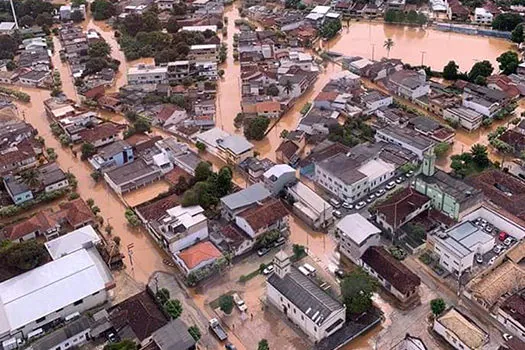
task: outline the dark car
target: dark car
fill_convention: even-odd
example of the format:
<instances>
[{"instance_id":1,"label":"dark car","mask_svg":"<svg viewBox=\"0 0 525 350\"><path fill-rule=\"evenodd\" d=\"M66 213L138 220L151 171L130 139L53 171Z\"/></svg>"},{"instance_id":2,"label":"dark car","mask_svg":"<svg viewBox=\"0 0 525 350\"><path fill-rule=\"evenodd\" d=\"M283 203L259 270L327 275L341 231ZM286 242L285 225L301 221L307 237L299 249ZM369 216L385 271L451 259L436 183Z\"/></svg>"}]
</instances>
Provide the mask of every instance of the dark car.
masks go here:
<instances>
[{"instance_id":1,"label":"dark car","mask_svg":"<svg viewBox=\"0 0 525 350\"><path fill-rule=\"evenodd\" d=\"M267 254L270 250L269 248L263 247L265 248L260 248L257 252L258 256L262 257L263 256Z\"/></svg>"},{"instance_id":2,"label":"dark car","mask_svg":"<svg viewBox=\"0 0 525 350\"><path fill-rule=\"evenodd\" d=\"M339 269L338 269L334 271L335 276L341 279L343 279L345 276L345 274L343 270Z\"/></svg>"},{"instance_id":3,"label":"dark car","mask_svg":"<svg viewBox=\"0 0 525 350\"><path fill-rule=\"evenodd\" d=\"M237 348L231 343L229 343L225 345L225 349L230 350L237 350Z\"/></svg>"}]
</instances>

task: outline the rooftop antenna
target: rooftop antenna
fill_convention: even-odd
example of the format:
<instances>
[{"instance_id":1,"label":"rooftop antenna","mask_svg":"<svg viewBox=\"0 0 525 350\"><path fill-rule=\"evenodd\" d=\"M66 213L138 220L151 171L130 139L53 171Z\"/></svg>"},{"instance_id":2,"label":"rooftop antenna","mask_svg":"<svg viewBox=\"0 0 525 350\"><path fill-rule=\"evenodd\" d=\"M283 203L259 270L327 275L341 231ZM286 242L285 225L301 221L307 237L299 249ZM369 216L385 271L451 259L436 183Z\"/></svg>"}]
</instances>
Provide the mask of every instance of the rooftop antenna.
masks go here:
<instances>
[{"instance_id":1,"label":"rooftop antenna","mask_svg":"<svg viewBox=\"0 0 525 350\"><path fill-rule=\"evenodd\" d=\"M17 18L13 2L13 0L10 0L10 3L11 7L14 20L16 29L19 29Z\"/></svg>"}]
</instances>

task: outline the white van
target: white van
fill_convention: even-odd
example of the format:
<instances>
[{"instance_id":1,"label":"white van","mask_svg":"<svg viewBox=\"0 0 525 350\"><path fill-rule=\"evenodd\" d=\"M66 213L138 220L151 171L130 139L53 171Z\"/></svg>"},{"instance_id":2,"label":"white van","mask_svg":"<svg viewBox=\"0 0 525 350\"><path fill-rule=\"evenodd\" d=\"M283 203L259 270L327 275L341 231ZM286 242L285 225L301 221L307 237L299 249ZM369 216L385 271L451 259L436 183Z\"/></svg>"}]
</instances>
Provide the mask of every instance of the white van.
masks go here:
<instances>
[{"instance_id":1,"label":"white van","mask_svg":"<svg viewBox=\"0 0 525 350\"><path fill-rule=\"evenodd\" d=\"M331 205L335 208L339 208L341 206L341 202L334 198L331 198L329 202L330 202Z\"/></svg>"},{"instance_id":2,"label":"white van","mask_svg":"<svg viewBox=\"0 0 525 350\"><path fill-rule=\"evenodd\" d=\"M310 274L310 272L302 266L300 266L299 265L298 270L306 276L309 276Z\"/></svg>"},{"instance_id":3,"label":"white van","mask_svg":"<svg viewBox=\"0 0 525 350\"><path fill-rule=\"evenodd\" d=\"M316 272L316 269L314 267L307 263L303 264L302 267L308 271L310 275L311 275L315 276Z\"/></svg>"}]
</instances>

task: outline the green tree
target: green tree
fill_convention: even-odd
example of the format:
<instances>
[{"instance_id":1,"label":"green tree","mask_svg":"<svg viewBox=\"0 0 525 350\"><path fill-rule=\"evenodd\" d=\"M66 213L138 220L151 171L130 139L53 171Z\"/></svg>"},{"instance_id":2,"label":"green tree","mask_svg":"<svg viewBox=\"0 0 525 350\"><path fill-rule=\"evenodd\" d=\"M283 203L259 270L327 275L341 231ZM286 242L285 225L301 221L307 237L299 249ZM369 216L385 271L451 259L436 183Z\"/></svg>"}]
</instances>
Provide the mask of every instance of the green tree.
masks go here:
<instances>
[{"instance_id":1,"label":"green tree","mask_svg":"<svg viewBox=\"0 0 525 350\"><path fill-rule=\"evenodd\" d=\"M0 260L4 265L21 270L26 271L34 268L42 263L46 261L46 251L43 244L35 240L31 240L18 243L11 242L1 247L0 252Z\"/></svg>"},{"instance_id":2,"label":"green tree","mask_svg":"<svg viewBox=\"0 0 525 350\"><path fill-rule=\"evenodd\" d=\"M347 313L355 314L359 314L369 310L372 306L372 296L377 288L377 282L365 272L359 269L354 271L346 276L341 282L341 291L343 302L346 306Z\"/></svg>"},{"instance_id":3,"label":"green tree","mask_svg":"<svg viewBox=\"0 0 525 350\"><path fill-rule=\"evenodd\" d=\"M387 51L387 57L389 57L391 49L392 49L395 44L393 40L390 38L387 38L383 44L383 46Z\"/></svg>"},{"instance_id":4,"label":"green tree","mask_svg":"<svg viewBox=\"0 0 525 350\"><path fill-rule=\"evenodd\" d=\"M338 34L342 27L341 21L339 19L335 20L329 20L325 21L321 28L319 32L322 37L326 39L330 39L334 37Z\"/></svg>"},{"instance_id":5,"label":"green tree","mask_svg":"<svg viewBox=\"0 0 525 350\"><path fill-rule=\"evenodd\" d=\"M199 328L195 325L194 326L190 326L188 329L188 331L192 337L197 343L201 337L201 333Z\"/></svg>"},{"instance_id":6,"label":"green tree","mask_svg":"<svg viewBox=\"0 0 525 350\"><path fill-rule=\"evenodd\" d=\"M279 95L279 91L278 87L274 84L271 84L267 89L267 94L271 96L277 96Z\"/></svg>"},{"instance_id":7,"label":"green tree","mask_svg":"<svg viewBox=\"0 0 525 350\"><path fill-rule=\"evenodd\" d=\"M138 350L138 346L134 341L127 339L125 339L117 343L112 343L104 346L104 350Z\"/></svg>"},{"instance_id":8,"label":"green tree","mask_svg":"<svg viewBox=\"0 0 525 350\"><path fill-rule=\"evenodd\" d=\"M257 117L250 119L246 124L244 128L244 134L247 139L252 140L250 139L257 140L262 140L268 127L270 123L269 117L261 116L257 116Z\"/></svg>"},{"instance_id":9,"label":"green tree","mask_svg":"<svg viewBox=\"0 0 525 350\"><path fill-rule=\"evenodd\" d=\"M299 260L300 259L305 256L306 256L306 250L304 246L299 244L293 244L293 256L295 261Z\"/></svg>"},{"instance_id":10,"label":"green tree","mask_svg":"<svg viewBox=\"0 0 525 350\"><path fill-rule=\"evenodd\" d=\"M288 96L293 90L293 86L294 88L293 82L289 79L287 79L284 84L283 86L284 90Z\"/></svg>"},{"instance_id":11,"label":"green tree","mask_svg":"<svg viewBox=\"0 0 525 350\"><path fill-rule=\"evenodd\" d=\"M480 144L475 144L471 147L470 152L472 155L472 159L476 165L480 168L486 168L490 163L488 156L487 146Z\"/></svg>"},{"instance_id":12,"label":"green tree","mask_svg":"<svg viewBox=\"0 0 525 350\"><path fill-rule=\"evenodd\" d=\"M506 75L510 75L511 74L516 73L519 63L520 63L519 58L517 53L513 51L506 51L497 58L497 60L499 63L499 68L502 73Z\"/></svg>"},{"instance_id":13,"label":"green tree","mask_svg":"<svg viewBox=\"0 0 525 350\"><path fill-rule=\"evenodd\" d=\"M181 27L180 26L176 17L172 16L168 19L168 21L166 25L166 29L168 32L169 33L174 33L178 32Z\"/></svg>"},{"instance_id":14,"label":"green tree","mask_svg":"<svg viewBox=\"0 0 525 350\"><path fill-rule=\"evenodd\" d=\"M21 176L25 184L26 184L31 188L35 188L40 185L39 174L35 169L28 169L21 173Z\"/></svg>"},{"instance_id":15,"label":"green tree","mask_svg":"<svg viewBox=\"0 0 525 350\"><path fill-rule=\"evenodd\" d=\"M199 152L204 152L206 149L206 144L202 143L204 142L198 141L197 141L195 145Z\"/></svg>"},{"instance_id":16,"label":"green tree","mask_svg":"<svg viewBox=\"0 0 525 350\"><path fill-rule=\"evenodd\" d=\"M516 43L521 43L524 41L524 37L523 24L521 24L517 26L516 27L512 32L511 35L511 40Z\"/></svg>"},{"instance_id":17,"label":"green tree","mask_svg":"<svg viewBox=\"0 0 525 350\"><path fill-rule=\"evenodd\" d=\"M435 146L434 151L434 152L437 157L437 158L441 158L448 152L450 148L450 144L446 142L441 142Z\"/></svg>"},{"instance_id":18,"label":"green tree","mask_svg":"<svg viewBox=\"0 0 525 350\"><path fill-rule=\"evenodd\" d=\"M431 310L434 315L435 316L439 316L446 308L446 304L444 300L440 298L436 298L436 299L431 300L430 304Z\"/></svg>"},{"instance_id":19,"label":"green tree","mask_svg":"<svg viewBox=\"0 0 525 350\"><path fill-rule=\"evenodd\" d=\"M143 133L150 132L151 130L151 123L147 118L143 116L140 116L134 121L133 126L133 130L137 133Z\"/></svg>"},{"instance_id":20,"label":"green tree","mask_svg":"<svg viewBox=\"0 0 525 350\"><path fill-rule=\"evenodd\" d=\"M174 190L177 195L181 195L186 192L189 188L190 187L185 177L183 176L179 176L178 180L174 187Z\"/></svg>"},{"instance_id":21,"label":"green tree","mask_svg":"<svg viewBox=\"0 0 525 350\"><path fill-rule=\"evenodd\" d=\"M203 181L207 180L213 172L211 164L208 162L203 161L199 163L195 169L195 180L196 182Z\"/></svg>"},{"instance_id":22,"label":"green tree","mask_svg":"<svg viewBox=\"0 0 525 350\"><path fill-rule=\"evenodd\" d=\"M117 11L116 6L112 2L105 0L95 0L90 4L90 9L95 20L105 20L111 17L116 15Z\"/></svg>"},{"instance_id":23,"label":"green tree","mask_svg":"<svg viewBox=\"0 0 525 350\"><path fill-rule=\"evenodd\" d=\"M268 341L265 339L263 339L259 341L257 350L267 350L271 349L269 347Z\"/></svg>"},{"instance_id":24,"label":"green tree","mask_svg":"<svg viewBox=\"0 0 525 350\"><path fill-rule=\"evenodd\" d=\"M283 129L280 134L280 138L283 138L284 139L288 137L289 133L289 131L285 129Z\"/></svg>"},{"instance_id":25,"label":"green tree","mask_svg":"<svg viewBox=\"0 0 525 350\"><path fill-rule=\"evenodd\" d=\"M13 59L14 56L18 48L18 44L16 40L12 37L9 35L0 35L0 59Z\"/></svg>"},{"instance_id":26,"label":"green tree","mask_svg":"<svg viewBox=\"0 0 525 350\"><path fill-rule=\"evenodd\" d=\"M127 220L129 225L133 226L131 227L136 227L140 225L140 220L137 215L136 215L132 209L128 208L125 212L125 217Z\"/></svg>"},{"instance_id":27,"label":"green tree","mask_svg":"<svg viewBox=\"0 0 525 350\"><path fill-rule=\"evenodd\" d=\"M70 17L73 22L78 23L83 21L84 20L84 16L82 12L78 10L71 12L71 17Z\"/></svg>"},{"instance_id":28,"label":"green tree","mask_svg":"<svg viewBox=\"0 0 525 350\"><path fill-rule=\"evenodd\" d=\"M447 80L455 80L457 79L459 66L457 65L455 61L449 61L443 70L443 78Z\"/></svg>"},{"instance_id":29,"label":"green tree","mask_svg":"<svg viewBox=\"0 0 525 350\"><path fill-rule=\"evenodd\" d=\"M84 142L81 147L81 159L84 160L88 159L90 157L96 153L96 149L94 145L90 143Z\"/></svg>"},{"instance_id":30,"label":"green tree","mask_svg":"<svg viewBox=\"0 0 525 350\"><path fill-rule=\"evenodd\" d=\"M406 18L409 23L417 23L418 19L418 13L414 10L410 10L408 13Z\"/></svg>"},{"instance_id":31,"label":"green tree","mask_svg":"<svg viewBox=\"0 0 525 350\"><path fill-rule=\"evenodd\" d=\"M385 12L384 17L385 22L389 23L393 23L396 22L396 18L397 14L395 13L398 11L391 9L390 9Z\"/></svg>"},{"instance_id":32,"label":"green tree","mask_svg":"<svg viewBox=\"0 0 525 350\"><path fill-rule=\"evenodd\" d=\"M172 319L177 319L181 315L183 310L181 302L177 299L171 299L166 302L165 301L164 307L165 311L169 314Z\"/></svg>"},{"instance_id":33,"label":"green tree","mask_svg":"<svg viewBox=\"0 0 525 350\"><path fill-rule=\"evenodd\" d=\"M492 28L497 30L506 31L513 31L519 24L523 22L523 18L517 13L507 12L509 13L501 13L495 17L492 23Z\"/></svg>"},{"instance_id":34,"label":"green tree","mask_svg":"<svg viewBox=\"0 0 525 350\"><path fill-rule=\"evenodd\" d=\"M468 77L470 81L475 82L477 77L481 76L485 78L491 75L494 69L491 63L487 60L482 60L484 61L479 61L475 63L468 74Z\"/></svg>"},{"instance_id":35,"label":"green tree","mask_svg":"<svg viewBox=\"0 0 525 350\"><path fill-rule=\"evenodd\" d=\"M219 300L219 304L220 310L229 315L232 311L234 306L234 301L232 296L224 294L220 296Z\"/></svg>"},{"instance_id":36,"label":"green tree","mask_svg":"<svg viewBox=\"0 0 525 350\"><path fill-rule=\"evenodd\" d=\"M88 53L90 57L105 57L109 56L111 52L111 48L108 43L102 40L100 40L90 44L88 49Z\"/></svg>"},{"instance_id":37,"label":"green tree","mask_svg":"<svg viewBox=\"0 0 525 350\"><path fill-rule=\"evenodd\" d=\"M219 170L216 182L216 186L217 196L220 198L228 194L231 190L233 186L232 181L233 174L231 168L227 166L224 166Z\"/></svg>"}]
</instances>

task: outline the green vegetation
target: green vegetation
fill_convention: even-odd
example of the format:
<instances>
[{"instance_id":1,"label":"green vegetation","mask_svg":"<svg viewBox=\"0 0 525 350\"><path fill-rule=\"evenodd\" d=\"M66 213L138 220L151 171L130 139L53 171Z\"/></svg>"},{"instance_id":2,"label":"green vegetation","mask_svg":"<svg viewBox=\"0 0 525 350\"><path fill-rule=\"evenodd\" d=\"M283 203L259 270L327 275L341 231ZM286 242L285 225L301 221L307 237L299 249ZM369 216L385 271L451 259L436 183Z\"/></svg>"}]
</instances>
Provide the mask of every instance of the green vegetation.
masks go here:
<instances>
[{"instance_id":1,"label":"green vegetation","mask_svg":"<svg viewBox=\"0 0 525 350\"><path fill-rule=\"evenodd\" d=\"M206 162L200 162L195 171L195 176L190 186L191 188L185 191L181 202L182 206L186 206L199 205L206 210L215 207L218 203L220 198L224 196L230 192L233 186L232 183L232 170L226 166L220 169L218 173L213 172L210 164Z\"/></svg>"},{"instance_id":2,"label":"green vegetation","mask_svg":"<svg viewBox=\"0 0 525 350\"><path fill-rule=\"evenodd\" d=\"M506 75L510 75L511 74L516 73L518 66L520 63L520 61L517 53L513 51L506 51L497 58L497 60L499 63L499 68L502 73Z\"/></svg>"},{"instance_id":3,"label":"green vegetation","mask_svg":"<svg viewBox=\"0 0 525 350\"><path fill-rule=\"evenodd\" d=\"M190 326L188 329L188 331L192 337L197 343L201 337L201 333L199 328L195 325L194 326Z\"/></svg>"},{"instance_id":4,"label":"green vegetation","mask_svg":"<svg viewBox=\"0 0 525 350\"><path fill-rule=\"evenodd\" d=\"M47 260L47 255L46 250L43 244L35 240L29 240L18 243L7 241L1 242L0 249L0 261L4 267L18 270L21 272L30 270L43 263Z\"/></svg>"},{"instance_id":5,"label":"green vegetation","mask_svg":"<svg viewBox=\"0 0 525 350\"><path fill-rule=\"evenodd\" d=\"M321 37L325 39L330 39L334 37L338 34L342 27L341 21L339 19L335 20L327 20L320 29L319 33L320 33Z\"/></svg>"},{"instance_id":6,"label":"green vegetation","mask_svg":"<svg viewBox=\"0 0 525 350\"><path fill-rule=\"evenodd\" d=\"M516 43L521 43L524 41L524 37L523 24L520 24L516 26L516 28L512 31L511 36L511 40Z\"/></svg>"},{"instance_id":7,"label":"green vegetation","mask_svg":"<svg viewBox=\"0 0 525 350\"><path fill-rule=\"evenodd\" d=\"M494 69L491 63L487 60L482 60L484 61L479 61L475 63L471 69L468 74L468 80L477 84L486 85L486 78L491 75Z\"/></svg>"},{"instance_id":8,"label":"green vegetation","mask_svg":"<svg viewBox=\"0 0 525 350\"><path fill-rule=\"evenodd\" d=\"M355 118L357 119L347 119L342 126L338 124L332 125L329 126L329 135L328 137L330 141L339 142L347 146L352 147L360 143L368 140L372 140L374 136L374 132L370 125L366 124L363 119Z\"/></svg>"},{"instance_id":9,"label":"green vegetation","mask_svg":"<svg viewBox=\"0 0 525 350\"><path fill-rule=\"evenodd\" d=\"M52 15L55 9L52 3L40 0L25 0L21 1L13 1L18 20L20 26L40 26L46 29L46 32L53 24L53 17ZM0 21L13 21L12 17L12 13L9 2L0 4Z\"/></svg>"},{"instance_id":10,"label":"green vegetation","mask_svg":"<svg viewBox=\"0 0 525 350\"><path fill-rule=\"evenodd\" d=\"M492 165L488 157L487 146L479 144L474 144L471 148L470 152L465 152L461 154L451 156L452 164L451 162L451 167L454 171L455 175L463 178L469 175L481 172Z\"/></svg>"},{"instance_id":11,"label":"green vegetation","mask_svg":"<svg viewBox=\"0 0 525 350\"><path fill-rule=\"evenodd\" d=\"M437 144L434 149L434 152L437 157L437 158L441 158L446 155L446 154L450 149L451 147L449 143L447 142L441 142Z\"/></svg>"},{"instance_id":12,"label":"green vegetation","mask_svg":"<svg viewBox=\"0 0 525 350\"><path fill-rule=\"evenodd\" d=\"M182 305L180 301L176 299L170 299L163 305L164 309L169 316L173 319L177 319L181 315L183 310Z\"/></svg>"},{"instance_id":13,"label":"green vegetation","mask_svg":"<svg viewBox=\"0 0 525 350\"><path fill-rule=\"evenodd\" d=\"M447 80L456 80L458 76L458 72L459 67L456 63L455 61L449 61L447 65L444 67L443 72L443 78Z\"/></svg>"},{"instance_id":14,"label":"green vegetation","mask_svg":"<svg viewBox=\"0 0 525 350\"><path fill-rule=\"evenodd\" d=\"M377 288L377 282L365 272L359 268L346 276L340 283L343 302L346 307L347 314L360 314L369 310L372 308L372 296Z\"/></svg>"},{"instance_id":15,"label":"green vegetation","mask_svg":"<svg viewBox=\"0 0 525 350\"><path fill-rule=\"evenodd\" d=\"M116 15L117 11L116 5L111 2L106 0L95 0L90 4L90 9L95 20L105 20Z\"/></svg>"},{"instance_id":16,"label":"green vegetation","mask_svg":"<svg viewBox=\"0 0 525 350\"><path fill-rule=\"evenodd\" d=\"M392 246L388 248L388 250L395 259L400 260L400 261L405 259L407 255L405 251L399 247L395 246Z\"/></svg>"},{"instance_id":17,"label":"green vegetation","mask_svg":"<svg viewBox=\"0 0 525 350\"><path fill-rule=\"evenodd\" d=\"M81 158L82 160L86 160L87 159L95 154L96 154L96 149L94 145L90 143L84 142L81 147Z\"/></svg>"},{"instance_id":18,"label":"green vegetation","mask_svg":"<svg viewBox=\"0 0 525 350\"><path fill-rule=\"evenodd\" d=\"M267 232L266 232L258 237L257 238L255 245L256 248L263 247L268 247L280 237L280 232L277 230L271 230Z\"/></svg>"},{"instance_id":19,"label":"green vegetation","mask_svg":"<svg viewBox=\"0 0 525 350\"><path fill-rule=\"evenodd\" d=\"M23 102L30 102L30 95L23 92L0 86L0 94L8 96Z\"/></svg>"},{"instance_id":20,"label":"green vegetation","mask_svg":"<svg viewBox=\"0 0 525 350\"><path fill-rule=\"evenodd\" d=\"M270 350L268 342L266 339L263 339L259 341L257 350Z\"/></svg>"},{"instance_id":21,"label":"green vegetation","mask_svg":"<svg viewBox=\"0 0 525 350\"><path fill-rule=\"evenodd\" d=\"M125 217L127 220L129 225L133 226L131 227L136 227L140 225L140 220L137 215L136 215L132 209L128 208L125 212Z\"/></svg>"},{"instance_id":22,"label":"green vegetation","mask_svg":"<svg viewBox=\"0 0 525 350\"><path fill-rule=\"evenodd\" d=\"M134 341L127 339L126 339L116 343L111 343L107 345L104 346L103 350L138 350L138 346Z\"/></svg>"},{"instance_id":23,"label":"green vegetation","mask_svg":"<svg viewBox=\"0 0 525 350\"><path fill-rule=\"evenodd\" d=\"M244 130L244 136L249 140L262 140L264 137L267 129L270 123L269 117L262 116L258 116L254 118L251 118L245 121Z\"/></svg>"},{"instance_id":24,"label":"green vegetation","mask_svg":"<svg viewBox=\"0 0 525 350\"><path fill-rule=\"evenodd\" d=\"M229 315L232 311L234 306L234 301L232 296L231 295L223 294L219 299L219 306L220 310Z\"/></svg>"},{"instance_id":25,"label":"green vegetation","mask_svg":"<svg viewBox=\"0 0 525 350\"><path fill-rule=\"evenodd\" d=\"M305 104L300 111L301 114L304 115L309 111L312 105L310 102L309 102L305 103Z\"/></svg>"},{"instance_id":26,"label":"green vegetation","mask_svg":"<svg viewBox=\"0 0 525 350\"><path fill-rule=\"evenodd\" d=\"M492 23L492 28L497 30L506 31L512 31L520 24L524 21L522 17L517 13L501 13L495 17Z\"/></svg>"},{"instance_id":27,"label":"green vegetation","mask_svg":"<svg viewBox=\"0 0 525 350\"><path fill-rule=\"evenodd\" d=\"M422 13L418 14L415 10L410 10L407 14L403 11L390 9L386 11L384 15L384 19L386 23L396 23L424 25L428 22L428 18Z\"/></svg>"},{"instance_id":28,"label":"green vegetation","mask_svg":"<svg viewBox=\"0 0 525 350\"><path fill-rule=\"evenodd\" d=\"M436 298L436 299L431 300L430 304L431 310L434 316L439 316L446 308L446 304L444 300L440 298Z\"/></svg>"},{"instance_id":29,"label":"green vegetation","mask_svg":"<svg viewBox=\"0 0 525 350\"><path fill-rule=\"evenodd\" d=\"M305 247L302 245L297 244L293 244L293 255L291 259L291 260L296 261L298 261L307 255Z\"/></svg>"},{"instance_id":30,"label":"green vegetation","mask_svg":"<svg viewBox=\"0 0 525 350\"><path fill-rule=\"evenodd\" d=\"M262 270L260 268L258 269L253 271L248 274L244 275L241 275L239 279L239 282L244 283L257 276L261 273Z\"/></svg>"},{"instance_id":31,"label":"green vegetation","mask_svg":"<svg viewBox=\"0 0 525 350\"><path fill-rule=\"evenodd\" d=\"M203 143L199 141L197 141L195 145L199 152L204 152L206 149L206 145Z\"/></svg>"}]
</instances>

